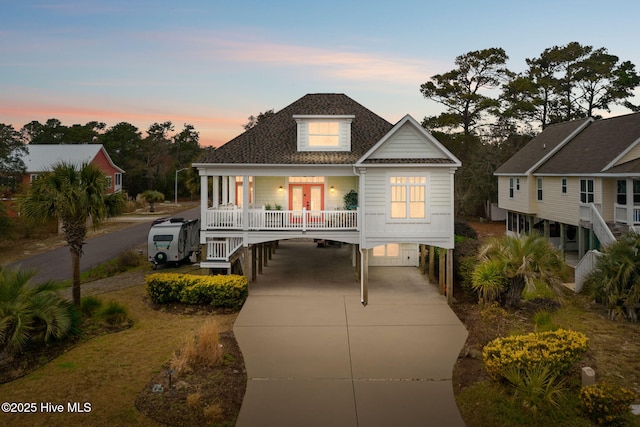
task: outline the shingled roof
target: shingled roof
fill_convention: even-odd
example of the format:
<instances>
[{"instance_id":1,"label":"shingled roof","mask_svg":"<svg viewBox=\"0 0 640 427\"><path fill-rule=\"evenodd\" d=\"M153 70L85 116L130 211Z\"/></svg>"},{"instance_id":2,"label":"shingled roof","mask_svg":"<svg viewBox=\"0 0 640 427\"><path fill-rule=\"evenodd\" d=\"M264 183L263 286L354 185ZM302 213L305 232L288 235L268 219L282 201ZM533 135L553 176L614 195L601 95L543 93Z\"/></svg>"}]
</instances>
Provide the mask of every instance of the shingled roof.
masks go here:
<instances>
[{"instance_id":1,"label":"shingled roof","mask_svg":"<svg viewBox=\"0 0 640 427\"><path fill-rule=\"evenodd\" d=\"M517 175L525 175L535 165L547 156L563 142L573 133L586 123L587 119L582 119L573 121L550 125L542 132L515 154L495 171L496 175L506 174Z\"/></svg>"},{"instance_id":2,"label":"shingled roof","mask_svg":"<svg viewBox=\"0 0 640 427\"><path fill-rule=\"evenodd\" d=\"M393 125L344 94L307 94L267 119L203 157L199 163L226 164L353 164L393 128ZM326 151L297 152L297 125L293 115L351 115L355 116L351 124L351 152Z\"/></svg>"},{"instance_id":3,"label":"shingled roof","mask_svg":"<svg viewBox=\"0 0 640 427\"><path fill-rule=\"evenodd\" d=\"M634 113L595 121L562 148L550 159L534 172L538 174L591 174L607 172L606 167L634 143L640 142L640 113ZM631 170L625 172L640 172L637 163L633 161L626 167L618 166L619 172L631 166L636 166Z\"/></svg>"}]
</instances>

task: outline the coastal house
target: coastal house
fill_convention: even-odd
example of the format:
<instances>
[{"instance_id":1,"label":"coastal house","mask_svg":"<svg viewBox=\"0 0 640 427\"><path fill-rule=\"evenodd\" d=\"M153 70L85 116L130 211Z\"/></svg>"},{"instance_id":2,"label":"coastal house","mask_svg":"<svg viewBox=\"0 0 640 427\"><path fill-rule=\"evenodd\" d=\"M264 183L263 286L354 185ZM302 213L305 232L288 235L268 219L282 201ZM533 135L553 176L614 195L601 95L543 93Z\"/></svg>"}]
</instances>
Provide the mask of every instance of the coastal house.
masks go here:
<instances>
[{"instance_id":1,"label":"coastal house","mask_svg":"<svg viewBox=\"0 0 640 427\"><path fill-rule=\"evenodd\" d=\"M369 265L418 265L417 246L423 244L441 248L450 255L454 247L454 172L462 164L409 114L394 125L343 94L308 94L208 154L193 166L198 169L201 180L201 243L207 247L201 267L230 269L234 260L255 266L256 247L285 239L304 238L352 245L353 262L359 272L363 304L367 302L367 274Z\"/></svg>"},{"instance_id":2,"label":"coastal house","mask_svg":"<svg viewBox=\"0 0 640 427\"><path fill-rule=\"evenodd\" d=\"M580 289L583 278L592 270L600 248L615 241L617 235L631 229L640 231L640 146L640 113L636 113L598 120L589 118L551 125L496 170L498 178L498 205L507 211L507 234L525 233L538 229L566 254L576 255L576 290Z\"/></svg>"},{"instance_id":3,"label":"coastal house","mask_svg":"<svg viewBox=\"0 0 640 427\"><path fill-rule=\"evenodd\" d=\"M29 152L22 157L26 170L23 176L23 184L28 185L41 174L46 171L50 171L56 164L63 162L79 165L86 163L94 164L104 171L105 176L107 180L107 193L115 193L122 190L122 175L124 171L116 165L113 162L102 144L30 144L26 146Z\"/></svg>"}]
</instances>

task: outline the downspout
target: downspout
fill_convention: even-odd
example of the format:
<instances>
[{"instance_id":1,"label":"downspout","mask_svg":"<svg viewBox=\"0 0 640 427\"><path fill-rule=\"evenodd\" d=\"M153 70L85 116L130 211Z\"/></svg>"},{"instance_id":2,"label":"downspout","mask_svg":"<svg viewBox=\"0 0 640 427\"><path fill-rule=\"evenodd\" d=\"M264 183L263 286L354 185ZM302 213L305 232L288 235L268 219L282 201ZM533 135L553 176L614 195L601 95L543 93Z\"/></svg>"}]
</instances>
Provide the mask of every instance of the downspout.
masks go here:
<instances>
[{"instance_id":1,"label":"downspout","mask_svg":"<svg viewBox=\"0 0 640 427\"><path fill-rule=\"evenodd\" d=\"M364 178L365 172L360 173L354 164L353 169L354 175L358 177L358 208L359 242L360 270L361 303L365 307L368 303L368 275L364 268L368 268L368 261L366 267L364 262L365 258L364 251L368 250L363 248L365 240L364 235L365 228L365 201L363 196L364 194Z\"/></svg>"}]
</instances>

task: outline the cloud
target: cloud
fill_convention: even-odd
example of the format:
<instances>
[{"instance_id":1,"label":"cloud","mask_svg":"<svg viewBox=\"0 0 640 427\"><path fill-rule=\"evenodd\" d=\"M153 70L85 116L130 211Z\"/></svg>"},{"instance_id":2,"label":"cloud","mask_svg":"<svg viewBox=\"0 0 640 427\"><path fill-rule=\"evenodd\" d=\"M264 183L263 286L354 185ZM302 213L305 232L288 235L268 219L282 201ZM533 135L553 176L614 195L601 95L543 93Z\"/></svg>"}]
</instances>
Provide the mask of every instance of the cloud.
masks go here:
<instances>
[{"instance_id":1,"label":"cloud","mask_svg":"<svg viewBox=\"0 0 640 427\"><path fill-rule=\"evenodd\" d=\"M170 36L175 44L177 41L187 54L194 55L201 59L217 62L224 61L253 64L287 69L290 74L292 67L306 73L311 72L328 78L360 81L401 83L408 82L412 84L425 80L426 76L436 73L437 63L405 57L395 53L358 51L353 48L329 48L273 42L253 36L239 35L231 33L192 33L187 35Z\"/></svg>"}]
</instances>

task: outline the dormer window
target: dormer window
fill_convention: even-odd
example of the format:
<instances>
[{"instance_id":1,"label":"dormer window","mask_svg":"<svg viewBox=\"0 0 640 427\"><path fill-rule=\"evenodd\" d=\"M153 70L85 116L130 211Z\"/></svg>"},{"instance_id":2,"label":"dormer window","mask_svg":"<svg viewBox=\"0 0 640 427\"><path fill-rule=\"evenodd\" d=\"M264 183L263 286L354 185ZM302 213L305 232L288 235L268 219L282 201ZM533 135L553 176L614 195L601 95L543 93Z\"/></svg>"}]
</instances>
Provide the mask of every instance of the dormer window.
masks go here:
<instances>
[{"instance_id":1,"label":"dormer window","mask_svg":"<svg viewBox=\"0 0 640 427\"><path fill-rule=\"evenodd\" d=\"M298 151L351 151L351 122L355 116L351 115L329 116L331 115L296 115L292 117L297 121L297 141Z\"/></svg>"},{"instance_id":2,"label":"dormer window","mask_svg":"<svg viewBox=\"0 0 640 427\"><path fill-rule=\"evenodd\" d=\"M339 147L339 121L310 121L308 124L308 145L311 147Z\"/></svg>"}]
</instances>

